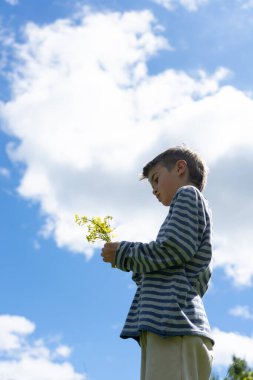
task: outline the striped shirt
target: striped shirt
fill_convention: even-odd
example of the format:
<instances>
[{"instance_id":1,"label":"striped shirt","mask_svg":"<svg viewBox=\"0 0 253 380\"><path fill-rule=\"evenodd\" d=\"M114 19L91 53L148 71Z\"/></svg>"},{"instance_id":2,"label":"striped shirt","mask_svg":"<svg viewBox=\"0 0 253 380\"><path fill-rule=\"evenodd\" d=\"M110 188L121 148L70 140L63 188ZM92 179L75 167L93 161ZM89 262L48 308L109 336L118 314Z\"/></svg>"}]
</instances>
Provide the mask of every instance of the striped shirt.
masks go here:
<instances>
[{"instance_id":1,"label":"striped shirt","mask_svg":"<svg viewBox=\"0 0 253 380\"><path fill-rule=\"evenodd\" d=\"M124 338L133 338L139 341L140 331L150 331L161 336L196 335L203 336L211 339L210 328L202 300L203 296L206 292L211 275L210 263L212 254L211 239L211 227L210 212L202 194L195 186L182 186L176 193L171 203L168 215L161 227L156 240L149 243L130 242L122 241L116 252L116 267L124 271L133 271L133 278L137 285L137 289L124 326L120 336Z\"/></svg>"}]
</instances>

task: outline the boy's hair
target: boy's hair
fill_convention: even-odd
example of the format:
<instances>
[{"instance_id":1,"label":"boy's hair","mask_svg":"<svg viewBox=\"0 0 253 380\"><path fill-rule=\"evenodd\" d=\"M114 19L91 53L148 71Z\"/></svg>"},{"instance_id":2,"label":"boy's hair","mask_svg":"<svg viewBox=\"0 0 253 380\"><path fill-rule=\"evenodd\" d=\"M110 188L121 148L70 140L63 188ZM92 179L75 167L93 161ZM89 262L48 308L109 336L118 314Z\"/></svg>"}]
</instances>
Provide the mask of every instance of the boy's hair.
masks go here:
<instances>
[{"instance_id":1,"label":"boy's hair","mask_svg":"<svg viewBox=\"0 0 253 380\"><path fill-rule=\"evenodd\" d=\"M186 161L189 173L189 181L196 187L201 191L204 189L206 183L207 177L207 168L205 163L199 155L195 152L188 148L184 146L179 146L168 149L157 156L147 164L144 166L141 179L147 178L150 171L155 165L160 164L170 170L174 167L177 161L182 160Z\"/></svg>"}]
</instances>

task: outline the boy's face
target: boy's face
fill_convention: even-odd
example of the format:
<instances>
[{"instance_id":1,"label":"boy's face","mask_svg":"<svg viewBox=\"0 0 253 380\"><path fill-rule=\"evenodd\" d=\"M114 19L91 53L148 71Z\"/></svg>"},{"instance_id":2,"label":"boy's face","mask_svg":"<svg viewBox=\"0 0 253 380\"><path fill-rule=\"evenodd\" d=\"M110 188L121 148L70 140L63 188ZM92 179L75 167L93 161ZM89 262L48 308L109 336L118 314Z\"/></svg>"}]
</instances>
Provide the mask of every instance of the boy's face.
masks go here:
<instances>
[{"instance_id":1,"label":"boy's face","mask_svg":"<svg viewBox=\"0 0 253 380\"><path fill-rule=\"evenodd\" d=\"M178 161L172 169L170 170L160 164L155 165L150 171L148 175L148 179L153 189L153 193L161 203L165 206L169 206L177 190L182 186L186 185L188 181L187 182L188 177L187 168L185 161Z\"/></svg>"}]
</instances>

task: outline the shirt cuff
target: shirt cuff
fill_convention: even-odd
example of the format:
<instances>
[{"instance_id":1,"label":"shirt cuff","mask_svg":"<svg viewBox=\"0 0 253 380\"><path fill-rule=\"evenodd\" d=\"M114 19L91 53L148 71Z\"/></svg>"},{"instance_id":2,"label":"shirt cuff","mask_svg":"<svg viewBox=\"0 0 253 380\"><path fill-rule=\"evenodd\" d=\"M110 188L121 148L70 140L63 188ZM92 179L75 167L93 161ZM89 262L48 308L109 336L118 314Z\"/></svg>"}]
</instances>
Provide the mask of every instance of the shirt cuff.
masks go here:
<instances>
[{"instance_id":1,"label":"shirt cuff","mask_svg":"<svg viewBox=\"0 0 253 380\"><path fill-rule=\"evenodd\" d=\"M125 271L129 272L131 270L129 264L130 259L128 256L129 249L133 243L122 241L119 245L116 251L115 258L115 264L117 268L123 270L121 271Z\"/></svg>"}]
</instances>

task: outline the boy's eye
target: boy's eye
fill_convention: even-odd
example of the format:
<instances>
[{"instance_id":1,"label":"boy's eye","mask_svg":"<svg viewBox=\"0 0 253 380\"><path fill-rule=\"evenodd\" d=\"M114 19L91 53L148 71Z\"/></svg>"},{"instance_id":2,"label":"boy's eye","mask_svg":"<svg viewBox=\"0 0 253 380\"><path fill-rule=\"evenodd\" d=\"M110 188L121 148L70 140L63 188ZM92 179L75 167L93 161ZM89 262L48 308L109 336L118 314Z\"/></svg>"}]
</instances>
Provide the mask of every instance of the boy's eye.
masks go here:
<instances>
[{"instance_id":1,"label":"boy's eye","mask_svg":"<svg viewBox=\"0 0 253 380\"><path fill-rule=\"evenodd\" d=\"M154 177L153 183L157 184L158 182L158 176L156 177Z\"/></svg>"}]
</instances>

